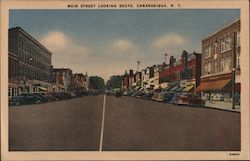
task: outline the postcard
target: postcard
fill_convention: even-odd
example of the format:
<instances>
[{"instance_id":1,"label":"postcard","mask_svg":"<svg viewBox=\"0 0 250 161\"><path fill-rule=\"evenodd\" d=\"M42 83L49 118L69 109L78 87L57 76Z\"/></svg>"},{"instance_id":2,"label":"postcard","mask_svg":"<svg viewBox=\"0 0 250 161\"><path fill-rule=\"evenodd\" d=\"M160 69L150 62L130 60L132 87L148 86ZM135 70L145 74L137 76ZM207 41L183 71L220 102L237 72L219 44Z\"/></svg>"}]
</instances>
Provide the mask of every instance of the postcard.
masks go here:
<instances>
[{"instance_id":1,"label":"postcard","mask_svg":"<svg viewBox=\"0 0 250 161\"><path fill-rule=\"evenodd\" d=\"M1 2L1 147L1 160L8 160L249 160L249 5L249 1L245 0L240 1L234 0L230 1L216 0L211 1L183 0L140 0L132 1L126 0L80 1L64 0L66 1L5 0Z\"/></svg>"}]
</instances>

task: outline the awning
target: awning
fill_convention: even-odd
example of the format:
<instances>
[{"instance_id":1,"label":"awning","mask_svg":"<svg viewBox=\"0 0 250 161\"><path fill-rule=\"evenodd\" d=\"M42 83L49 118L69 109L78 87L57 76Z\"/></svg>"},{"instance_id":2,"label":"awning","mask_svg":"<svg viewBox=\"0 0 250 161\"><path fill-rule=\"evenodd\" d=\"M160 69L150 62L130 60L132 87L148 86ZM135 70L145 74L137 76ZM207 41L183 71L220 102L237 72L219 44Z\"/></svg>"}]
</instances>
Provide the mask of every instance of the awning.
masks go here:
<instances>
[{"instance_id":1,"label":"awning","mask_svg":"<svg viewBox=\"0 0 250 161\"><path fill-rule=\"evenodd\" d=\"M37 87L40 89L44 91L48 91L48 89L43 87Z\"/></svg>"},{"instance_id":2,"label":"awning","mask_svg":"<svg viewBox=\"0 0 250 161\"><path fill-rule=\"evenodd\" d=\"M195 87L193 85L189 85L187 86L181 91L186 92L192 91L191 90Z\"/></svg>"},{"instance_id":3,"label":"awning","mask_svg":"<svg viewBox=\"0 0 250 161\"><path fill-rule=\"evenodd\" d=\"M236 83L235 86L235 92L241 92L241 83ZM232 90L232 86L231 86L224 91L228 92L231 92Z\"/></svg>"},{"instance_id":4,"label":"awning","mask_svg":"<svg viewBox=\"0 0 250 161\"><path fill-rule=\"evenodd\" d=\"M209 91L213 92L211 91L223 91L224 89L231 80L232 79L226 79L224 80L218 80L214 81L206 82L201 83L196 90L196 92L201 92L201 91L205 92Z\"/></svg>"}]
</instances>

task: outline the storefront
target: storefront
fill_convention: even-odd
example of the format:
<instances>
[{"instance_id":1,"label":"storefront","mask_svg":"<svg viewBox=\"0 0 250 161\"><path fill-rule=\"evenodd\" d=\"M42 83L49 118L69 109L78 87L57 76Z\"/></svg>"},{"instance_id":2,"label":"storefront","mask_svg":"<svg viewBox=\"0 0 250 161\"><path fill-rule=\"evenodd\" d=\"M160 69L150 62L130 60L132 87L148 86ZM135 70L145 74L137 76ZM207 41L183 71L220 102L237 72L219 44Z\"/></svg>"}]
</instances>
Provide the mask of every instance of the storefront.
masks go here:
<instances>
[{"instance_id":1,"label":"storefront","mask_svg":"<svg viewBox=\"0 0 250 161\"><path fill-rule=\"evenodd\" d=\"M200 93L203 100L210 101L217 101L228 102L228 103L232 102L232 87L231 74L227 74L227 75L212 77L204 79L202 79L202 81L200 85L196 90L196 92ZM240 103L240 83L236 83L235 86L235 96L236 104L239 105Z\"/></svg>"}]
</instances>

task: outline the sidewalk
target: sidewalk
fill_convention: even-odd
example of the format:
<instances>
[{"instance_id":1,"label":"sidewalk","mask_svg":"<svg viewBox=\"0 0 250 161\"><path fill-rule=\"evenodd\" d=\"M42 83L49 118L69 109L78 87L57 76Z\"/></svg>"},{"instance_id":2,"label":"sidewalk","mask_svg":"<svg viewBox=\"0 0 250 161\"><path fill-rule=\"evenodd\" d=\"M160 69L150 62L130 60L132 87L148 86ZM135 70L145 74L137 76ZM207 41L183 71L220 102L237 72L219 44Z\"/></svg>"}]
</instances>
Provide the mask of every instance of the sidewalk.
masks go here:
<instances>
[{"instance_id":1,"label":"sidewalk","mask_svg":"<svg viewBox=\"0 0 250 161\"><path fill-rule=\"evenodd\" d=\"M209 108L213 108L223 110L236 112L240 112L240 106L238 105L235 106L236 109L232 109L232 103L228 102L216 101L206 101L205 106Z\"/></svg>"}]
</instances>

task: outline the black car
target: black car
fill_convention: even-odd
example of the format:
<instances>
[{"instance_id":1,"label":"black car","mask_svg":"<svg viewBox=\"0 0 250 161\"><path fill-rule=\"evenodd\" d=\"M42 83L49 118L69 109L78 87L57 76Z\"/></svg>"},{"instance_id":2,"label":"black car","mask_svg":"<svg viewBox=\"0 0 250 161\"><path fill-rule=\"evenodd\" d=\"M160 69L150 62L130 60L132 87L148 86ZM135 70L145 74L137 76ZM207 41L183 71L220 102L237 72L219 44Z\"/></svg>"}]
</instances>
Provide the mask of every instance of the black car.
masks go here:
<instances>
[{"instance_id":1,"label":"black car","mask_svg":"<svg viewBox=\"0 0 250 161\"><path fill-rule=\"evenodd\" d=\"M174 93L170 92L166 92L164 97L163 102L168 103L171 101L174 96Z\"/></svg>"},{"instance_id":2,"label":"black car","mask_svg":"<svg viewBox=\"0 0 250 161\"><path fill-rule=\"evenodd\" d=\"M43 102L47 102L49 100L47 99L40 94L36 93L25 93L23 94L19 95L21 96L17 96L13 97L10 101L10 104L18 105L25 104L30 104L34 103L38 104Z\"/></svg>"},{"instance_id":3,"label":"black car","mask_svg":"<svg viewBox=\"0 0 250 161\"><path fill-rule=\"evenodd\" d=\"M154 93L152 92L147 92L149 93L146 93L142 96L146 99L151 99L153 97Z\"/></svg>"},{"instance_id":4,"label":"black car","mask_svg":"<svg viewBox=\"0 0 250 161\"><path fill-rule=\"evenodd\" d=\"M117 90L119 91L115 91L115 96L117 97L121 97L123 93L121 92L123 91Z\"/></svg>"},{"instance_id":5,"label":"black car","mask_svg":"<svg viewBox=\"0 0 250 161\"><path fill-rule=\"evenodd\" d=\"M59 100L69 99L73 97L68 93L64 92L59 92L61 93L50 93Z\"/></svg>"},{"instance_id":6,"label":"black car","mask_svg":"<svg viewBox=\"0 0 250 161\"><path fill-rule=\"evenodd\" d=\"M45 97L45 100L46 98L48 102L56 101L59 100L50 93L37 93L44 97Z\"/></svg>"}]
</instances>

